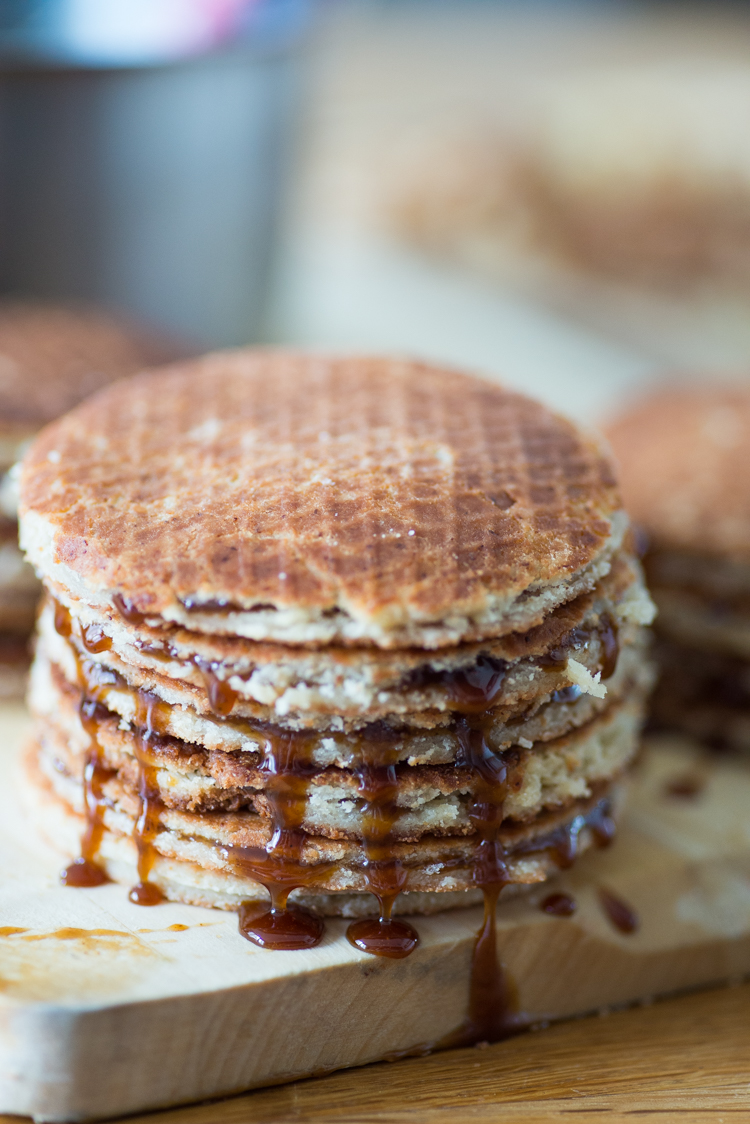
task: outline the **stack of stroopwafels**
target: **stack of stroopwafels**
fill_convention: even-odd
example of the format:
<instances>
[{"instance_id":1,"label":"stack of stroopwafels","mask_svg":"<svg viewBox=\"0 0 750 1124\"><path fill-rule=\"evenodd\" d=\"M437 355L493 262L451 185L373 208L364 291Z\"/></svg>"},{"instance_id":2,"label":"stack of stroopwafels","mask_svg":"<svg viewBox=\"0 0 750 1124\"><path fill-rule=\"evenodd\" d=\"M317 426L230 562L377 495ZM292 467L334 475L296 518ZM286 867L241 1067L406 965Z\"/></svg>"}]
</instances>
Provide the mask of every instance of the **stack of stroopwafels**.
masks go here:
<instances>
[{"instance_id":1,"label":"stack of stroopwafels","mask_svg":"<svg viewBox=\"0 0 750 1124\"><path fill-rule=\"evenodd\" d=\"M645 531L649 546L644 561L659 613L655 651L662 671L652 701L652 716L657 727L679 730L721 749L750 750L750 469L746 455L750 436L750 388L742 385L668 385L637 403L612 426L610 436L623 472L623 486L634 518Z\"/></svg>"},{"instance_id":2,"label":"stack of stroopwafels","mask_svg":"<svg viewBox=\"0 0 750 1124\"><path fill-rule=\"evenodd\" d=\"M177 355L176 351L142 331L98 309L68 307L28 301L8 300L0 302L0 518L0 697L23 693L29 661L28 639L33 629L37 604L41 591L31 568L25 564L17 546L16 488L8 473L27 444L42 426L71 408L89 394L116 379Z\"/></svg>"},{"instance_id":3,"label":"stack of stroopwafels","mask_svg":"<svg viewBox=\"0 0 750 1124\"><path fill-rule=\"evenodd\" d=\"M257 942L296 948L319 940L325 913L364 918L354 936L362 948L408 951L417 937L390 914L426 912L468 903L511 884L538 882L613 831L618 782L633 761L649 678L644 627L652 616L609 461L592 438L524 396L476 379L414 363L239 351L219 354L130 379L103 391L43 432L25 459L21 479L22 542L46 589L31 691L37 734L28 764L34 802L49 834L80 861L68 869L68 881L91 884L105 875L134 886L134 900L170 899L243 910L243 931Z\"/></svg>"}]
</instances>

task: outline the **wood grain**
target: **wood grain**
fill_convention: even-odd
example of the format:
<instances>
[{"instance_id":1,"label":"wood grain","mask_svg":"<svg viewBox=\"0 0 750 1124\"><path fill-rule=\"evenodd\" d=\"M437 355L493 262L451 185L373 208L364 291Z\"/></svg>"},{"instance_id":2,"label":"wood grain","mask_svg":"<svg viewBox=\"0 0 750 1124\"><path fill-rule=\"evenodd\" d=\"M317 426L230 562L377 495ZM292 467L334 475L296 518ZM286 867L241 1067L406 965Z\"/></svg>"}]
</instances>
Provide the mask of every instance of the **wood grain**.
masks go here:
<instances>
[{"instance_id":1,"label":"wood grain","mask_svg":"<svg viewBox=\"0 0 750 1124\"><path fill-rule=\"evenodd\" d=\"M568 1022L483 1049L453 1051L424 1058L377 1065L261 1091L221 1102L129 1118L130 1124L300 1124L452 1124L498 1121L527 1124L537 1121L569 1121L579 1113L585 1121L612 1124L639 1119L685 1119L694 1124L750 1119L750 984L684 996L625 1011Z\"/></svg>"}]
</instances>

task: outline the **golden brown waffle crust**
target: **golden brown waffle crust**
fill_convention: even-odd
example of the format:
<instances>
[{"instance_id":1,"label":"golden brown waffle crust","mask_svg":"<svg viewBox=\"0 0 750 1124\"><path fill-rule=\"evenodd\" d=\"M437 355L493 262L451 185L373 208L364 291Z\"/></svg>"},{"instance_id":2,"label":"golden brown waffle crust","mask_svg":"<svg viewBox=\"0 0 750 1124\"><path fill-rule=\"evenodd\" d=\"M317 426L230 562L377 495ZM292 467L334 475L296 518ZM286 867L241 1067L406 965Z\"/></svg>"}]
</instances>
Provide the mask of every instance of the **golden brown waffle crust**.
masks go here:
<instances>
[{"instance_id":1,"label":"golden brown waffle crust","mask_svg":"<svg viewBox=\"0 0 750 1124\"><path fill-rule=\"evenodd\" d=\"M595 439L527 397L478 379L412 362L243 350L216 354L123 381L104 390L43 431L24 460L21 481L22 542L39 573L89 605L110 606L118 593L158 625L169 621L202 632L313 646L330 644L436 648L534 627L555 607L590 589L607 572L627 526L611 464Z\"/></svg>"},{"instance_id":2,"label":"golden brown waffle crust","mask_svg":"<svg viewBox=\"0 0 750 1124\"><path fill-rule=\"evenodd\" d=\"M595 676L601 670L605 654L600 627L616 629L619 653L642 648L642 625L651 621L653 610L634 559L618 559L607 577L591 592L551 613L539 628L489 641L433 651L410 649L297 648L212 637L182 630L137 629L119 617L87 612L60 592L57 606L49 599L39 612L37 654L45 649L66 672L71 682L78 682L81 658L89 667L109 668L135 688L149 690L177 705L208 716L212 712L211 689L201 668L209 668L210 683L225 683L235 695L230 714L279 723L295 729L354 730L380 719L427 730L451 722L452 693L438 680L487 657L502 661L504 683L494 702L514 727L533 701L569 687L577 672L564 661L553 667L540 666L538 660L571 635L571 629L588 638L585 648L568 653ZM66 609L76 614L68 641L56 631L55 617ZM105 638L106 649L91 653L84 640L89 634Z\"/></svg>"},{"instance_id":3,"label":"golden brown waffle crust","mask_svg":"<svg viewBox=\"0 0 750 1124\"><path fill-rule=\"evenodd\" d=\"M220 848L241 839L222 816L197 816L174 811L164 813L151 877L169 900L233 909L246 900L265 900L268 892L254 880L229 868ZM394 845L395 854L409 867L409 893L398 898L397 912L431 912L461 904L473 904L472 837L450 840L440 839ZM34 738L27 744L22 761L22 798L31 820L52 845L71 857L77 853L84 820L80 810L80 787L56 771L42 769L39 744ZM292 892L292 901L302 901L327 915L354 915L371 912L374 903L361 870L363 856L358 843L309 837L302 861L336 865L330 873L323 874L313 889ZM624 799L623 777L618 777L590 797L544 815L528 824L514 826L503 833L503 843L509 851L509 867L514 884L540 883L560 869L548 850L526 852L517 845L537 840L590 808L605 795L611 799L616 818ZM135 880L135 843L132 837L133 818L116 804L104 812L105 833L97 860L113 879L132 885ZM579 838L579 856L593 844L591 832L585 827ZM426 908L421 907L419 894L440 895ZM353 893L363 904L350 914ZM454 862L442 863L449 849ZM465 896L453 901L455 892Z\"/></svg>"},{"instance_id":4,"label":"golden brown waffle crust","mask_svg":"<svg viewBox=\"0 0 750 1124\"><path fill-rule=\"evenodd\" d=\"M176 347L105 311L84 306L66 306L33 301L3 300L0 304L0 464L12 464L18 444L30 438L45 424L70 409L90 394L113 381L148 367L177 358L179 353Z\"/></svg>"},{"instance_id":5,"label":"golden brown waffle crust","mask_svg":"<svg viewBox=\"0 0 750 1124\"><path fill-rule=\"evenodd\" d=\"M635 404L609 427L608 434L619 468L626 505L633 520L647 531L654 548L690 552L707 558L707 568L715 567L717 561L747 567L750 562L750 458L746 455L750 442L750 390L743 386L688 386L669 385ZM730 574L732 584L737 576Z\"/></svg>"}]
</instances>

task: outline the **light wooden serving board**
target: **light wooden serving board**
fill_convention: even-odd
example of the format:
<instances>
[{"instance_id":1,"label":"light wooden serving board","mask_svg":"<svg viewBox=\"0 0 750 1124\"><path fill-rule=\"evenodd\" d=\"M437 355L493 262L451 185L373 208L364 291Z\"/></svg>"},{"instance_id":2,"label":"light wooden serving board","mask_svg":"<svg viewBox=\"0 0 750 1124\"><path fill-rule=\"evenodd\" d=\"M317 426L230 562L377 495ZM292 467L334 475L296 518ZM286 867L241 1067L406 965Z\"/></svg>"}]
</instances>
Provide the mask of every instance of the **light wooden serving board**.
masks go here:
<instances>
[{"instance_id":1,"label":"light wooden serving board","mask_svg":"<svg viewBox=\"0 0 750 1124\"><path fill-rule=\"evenodd\" d=\"M87 892L58 886L59 856L33 836L22 812L13 765L29 722L21 706L0 709L0 1111L54 1121L98 1118L207 1098L343 1067L360 1065L440 1039L460 1024L466 1012L471 952L482 911L473 908L417 920L422 945L405 961L382 961L357 952L345 939L346 922L329 920L323 944L310 952L268 952L256 948L238 936L236 915L170 904L148 909L129 904L124 887L110 884ZM579 911L571 918L552 918L537 907L550 888L500 905L498 916L500 956L518 986L521 1009L534 1021L559 1018L750 973L750 766L719 760L707 764L686 746L666 742L653 749L636 780L626 820L613 847L585 858L555 884L575 896ZM611 925L597 899L602 885L635 908L642 922L637 933L624 936ZM693 800L664 794L670 780L706 770L705 790Z\"/></svg>"}]
</instances>

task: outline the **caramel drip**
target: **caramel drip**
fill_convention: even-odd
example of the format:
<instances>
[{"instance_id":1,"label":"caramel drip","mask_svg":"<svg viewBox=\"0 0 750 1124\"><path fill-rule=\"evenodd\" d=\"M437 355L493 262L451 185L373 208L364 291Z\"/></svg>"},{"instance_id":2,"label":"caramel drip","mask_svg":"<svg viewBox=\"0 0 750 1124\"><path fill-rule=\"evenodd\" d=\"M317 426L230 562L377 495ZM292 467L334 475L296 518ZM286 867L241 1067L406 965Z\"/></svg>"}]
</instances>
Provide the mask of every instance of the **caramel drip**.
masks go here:
<instances>
[{"instance_id":1,"label":"caramel drip","mask_svg":"<svg viewBox=\"0 0 750 1124\"><path fill-rule=\"evenodd\" d=\"M537 664L545 670L560 671L564 669L571 653L586 647L594 637L598 635L602 648L602 659L601 676L602 680L610 679L616 669L619 653L618 632L616 622L608 615L602 617L597 628L586 628L578 627L571 630L560 640L559 644L550 649L536 660Z\"/></svg>"},{"instance_id":2,"label":"caramel drip","mask_svg":"<svg viewBox=\"0 0 750 1124\"><path fill-rule=\"evenodd\" d=\"M507 794L508 766L506 755L492 750L487 743L482 724L464 719L458 721L456 729L459 741L457 764L470 769L476 779L471 801L468 808L468 816L475 828L477 840L473 861L473 882L484 889L497 887L498 891L511 880L507 865L507 857L499 838L499 831L502 824L504 803Z\"/></svg>"},{"instance_id":3,"label":"caramel drip","mask_svg":"<svg viewBox=\"0 0 750 1124\"><path fill-rule=\"evenodd\" d=\"M412 925L400 918L391 918L390 913L392 906L392 901L385 912L382 905L379 918L364 918L351 923L347 931L347 938L354 947L369 954L391 959L400 959L409 955L419 945L419 935Z\"/></svg>"},{"instance_id":4,"label":"caramel drip","mask_svg":"<svg viewBox=\"0 0 750 1124\"><path fill-rule=\"evenodd\" d=\"M132 601L123 594L115 593L112 599L117 610L124 619L129 623L137 625L143 623L147 615L137 610Z\"/></svg>"},{"instance_id":5,"label":"caramel drip","mask_svg":"<svg viewBox=\"0 0 750 1124\"><path fill-rule=\"evenodd\" d=\"M623 933L629 935L635 933L640 925L639 919L636 913L628 904L604 887L600 887L598 891L599 900L612 925Z\"/></svg>"},{"instance_id":6,"label":"caramel drip","mask_svg":"<svg viewBox=\"0 0 750 1124\"><path fill-rule=\"evenodd\" d=\"M102 748L98 740L96 711L98 704L82 695L79 712L81 722L89 737L90 745L85 757L83 775L83 793L86 824L81 841L81 856L61 872L61 882L65 885L79 888L99 886L109 880L107 874L96 861L104 831L103 816L106 804L103 788L112 773L105 763Z\"/></svg>"},{"instance_id":7,"label":"caramel drip","mask_svg":"<svg viewBox=\"0 0 750 1124\"><path fill-rule=\"evenodd\" d=\"M239 603L230 601L223 598L201 601L189 597L182 600L182 605L188 613L211 613L254 612L266 610L275 610L276 606L271 603L258 603L250 607L244 606Z\"/></svg>"},{"instance_id":8,"label":"caramel drip","mask_svg":"<svg viewBox=\"0 0 750 1124\"><path fill-rule=\"evenodd\" d=\"M664 789L665 795L684 799L694 799L702 793L706 784L705 778L694 774L687 773L676 777L666 783Z\"/></svg>"},{"instance_id":9,"label":"caramel drip","mask_svg":"<svg viewBox=\"0 0 750 1124\"><path fill-rule=\"evenodd\" d=\"M319 944L324 934L324 922L311 912L293 904L280 908L274 907L270 909L264 904L252 901L241 902L239 913L239 930L242 936L263 948L274 950L282 950L293 951L313 948ZM284 896L288 894L295 887L289 887Z\"/></svg>"},{"instance_id":10,"label":"caramel drip","mask_svg":"<svg viewBox=\"0 0 750 1124\"><path fill-rule=\"evenodd\" d=\"M483 1041L494 1042L521 1033L527 1028L527 1020L519 1011L517 993L512 980L497 956L496 909L501 889L511 880L505 853L498 837L503 817L503 806L507 790L507 757L493 752L487 744L481 724L465 721L461 725L462 764L471 768L478 780L469 814L477 826L478 841L474 853L474 882L482 887L484 895L484 918L475 942L472 958L468 1012L464 1024L437 1045L441 1048L460 1047ZM603 799L585 814L579 815L544 838L535 840L515 850L531 853L549 851L560 867L570 866L577 854L582 830L587 827L599 847L611 843L615 829L609 800ZM561 902L568 895L551 895L556 901L558 915L568 915L576 908L573 900Z\"/></svg>"},{"instance_id":11,"label":"caramel drip","mask_svg":"<svg viewBox=\"0 0 750 1124\"><path fill-rule=\"evenodd\" d=\"M544 912L553 916L566 917L572 916L576 912L577 904L572 896L566 893L560 892L549 894L540 904L540 909Z\"/></svg>"},{"instance_id":12,"label":"caramel drip","mask_svg":"<svg viewBox=\"0 0 750 1124\"><path fill-rule=\"evenodd\" d=\"M567 823L556 828L547 835L520 846L518 850L523 853L537 853L548 850L556 865L561 869L568 869L576 860L580 847L580 837L584 829L588 829L592 834L595 842L599 847L606 847L614 838L616 827L611 810L611 803L606 797L587 812L576 815Z\"/></svg>"},{"instance_id":13,"label":"caramel drip","mask_svg":"<svg viewBox=\"0 0 750 1124\"><path fill-rule=\"evenodd\" d=\"M81 856L61 872L60 880L64 885L81 888L98 886L109 880L107 874L96 861L104 831L103 817L106 804L104 785L113 773L106 765L104 753L98 739L97 711L101 709L95 693L86 690L86 674L82 661L76 657L77 675L81 692L79 715L81 723L89 738L89 747L85 754L82 783L86 825L81 840ZM69 609L55 601L54 610L54 622L56 631L67 640L72 634L72 621Z\"/></svg>"},{"instance_id":14,"label":"caramel drip","mask_svg":"<svg viewBox=\"0 0 750 1124\"><path fill-rule=\"evenodd\" d=\"M56 632L65 639L69 639L72 633L72 621L70 613L66 606L57 601L54 601L54 627Z\"/></svg>"},{"instance_id":15,"label":"caramel drip","mask_svg":"<svg viewBox=\"0 0 750 1124\"><path fill-rule=\"evenodd\" d=\"M310 780L317 770L312 761L313 736L307 734L285 732L267 737L263 767L266 777L264 792L271 806L274 829L271 838L264 848L228 846L221 851L237 870L264 886L271 896L270 909L253 902L243 903L240 912L240 931L243 936L262 947L274 949L302 949L314 947L322 938L324 930L323 922L313 914L298 907L288 905L289 894L295 889L312 885L333 867L330 863L307 864L302 861L306 835L302 828Z\"/></svg>"},{"instance_id":16,"label":"caramel drip","mask_svg":"<svg viewBox=\"0 0 750 1124\"><path fill-rule=\"evenodd\" d=\"M226 717L231 713L239 694L216 674L215 666L200 656L194 655L188 658L202 675L211 708L219 717ZM118 593L113 596L113 601L120 615L129 623L137 625L142 624L147 615L139 611L127 597ZM168 647L166 653L160 645L144 644L142 649L158 659L167 660L171 659L180 660L180 656ZM92 651L100 651L104 648L88 648ZM111 641L104 646L110 648Z\"/></svg>"},{"instance_id":17,"label":"caramel drip","mask_svg":"<svg viewBox=\"0 0 750 1124\"><path fill-rule=\"evenodd\" d=\"M90 625L81 628L80 632L82 644L89 653L96 654L111 649L112 645L112 641L98 625Z\"/></svg>"},{"instance_id":18,"label":"caramel drip","mask_svg":"<svg viewBox=\"0 0 750 1124\"><path fill-rule=\"evenodd\" d=\"M464 1023L440 1045L445 1046L463 1046L482 1041L495 1042L520 1032L526 1026L518 1011L518 1003L514 985L498 958L496 928L496 909L501 890L512 880L507 863L507 856L499 837L508 785L508 767L506 757L488 747L481 723L463 719L457 726L461 749L459 764L471 769L476 779L469 815L475 826L477 837L473 860L473 881L482 889L484 897L484 918L473 948L468 1010Z\"/></svg>"},{"instance_id":19,"label":"caramel drip","mask_svg":"<svg viewBox=\"0 0 750 1124\"><path fill-rule=\"evenodd\" d=\"M507 665L505 661L486 656L480 656L474 665L465 669L459 669L443 673L443 680L453 709L463 715L481 714L494 705L501 695L506 675Z\"/></svg>"},{"instance_id":20,"label":"caramel drip","mask_svg":"<svg viewBox=\"0 0 750 1124\"><path fill-rule=\"evenodd\" d=\"M363 826L365 857L363 868L368 890L376 897L379 905L379 919L363 919L352 923L347 930L348 941L360 950L383 957L399 959L409 955L419 943L418 933L409 923L391 916L396 896L406 888L408 873L401 861L393 854L393 827L400 814L397 803L398 791L397 752L388 746L363 740L360 747L367 757L358 767L359 793L364 801Z\"/></svg>"},{"instance_id":21,"label":"caramel drip","mask_svg":"<svg viewBox=\"0 0 750 1124\"><path fill-rule=\"evenodd\" d=\"M129 892L129 901L142 906L155 906L164 900L162 892L149 878L156 856L154 841L160 830L160 814L164 806L160 799L157 778L157 768L153 765L150 755L150 744L155 734L154 721L161 703L153 694L139 690L135 726L135 751L139 769L138 778L139 812L134 825L133 833L138 855L137 864L138 882Z\"/></svg>"},{"instance_id":22,"label":"caramel drip","mask_svg":"<svg viewBox=\"0 0 750 1124\"><path fill-rule=\"evenodd\" d=\"M602 619L602 625L600 629L600 636L604 657L601 672L601 680L608 680L615 672L619 656L619 642L617 624L608 616Z\"/></svg>"},{"instance_id":23,"label":"caramel drip","mask_svg":"<svg viewBox=\"0 0 750 1124\"><path fill-rule=\"evenodd\" d=\"M103 706L104 688L117 681L119 676L79 656L74 647L70 647L75 656L78 684L82 694L78 713L91 742L84 761L83 784L86 825L81 843L81 856L64 871L61 877L64 884L77 887L99 885L108 879L96 861L104 831L103 815L106 805L103 789L104 783L115 772L106 766L104 753L98 738L98 728L101 718L110 714ZM141 806L133 831L138 853L138 883L130 892L131 901L143 905L153 905L162 900L161 892L147 879L154 860L153 840L159 830L159 803L155 771L148 760L148 744L154 732L153 720L159 701L147 692L137 691L135 747L139 768L138 792ZM88 652L97 653L111 648L111 641L97 625L80 628L81 643ZM57 633L69 640L73 631L71 615L65 606L54 602L54 625Z\"/></svg>"},{"instance_id":24,"label":"caramel drip","mask_svg":"<svg viewBox=\"0 0 750 1124\"><path fill-rule=\"evenodd\" d=\"M406 676L403 682L404 687L415 689L438 686L443 687L454 711L461 714L480 714L496 704L501 696L508 665L503 659L480 655L473 665L468 667L450 670L441 670L426 666L417 668Z\"/></svg>"},{"instance_id":25,"label":"caramel drip","mask_svg":"<svg viewBox=\"0 0 750 1124\"><path fill-rule=\"evenodd\" d=\"M524 1016L519 1013L517 992L512 979L497 957L496 912L501 884L484 886L484 915L482 925L475 940L472 956L467 1016L461 1026L437 1044L437 1048L459 1048L482 1042L497 1042L522 1032L527 1026Z\"/></svg>"},{"instance_id":26,"label":"caramel drip","mask_svg":"<svg viewBox=\"0 0 750 1124\"><path fill-rule=\"evenodd\" d=\"M595 805L584 817L586 824L592 833L596 845L600 848L608 847L612 842L616 833L616 824L612 814L612 805L609 798L604 798Z\"/></svg>"},{"instance_id":27,"label":"caramel drip","mask_svg":"<svg viewBox=\"0 0 750 1124\"><path fill-rule=\"evenodd\" d=\"M202 674L210 705L215 714L221 717L229 717L238 697L238 692L233 689L226 680L219 679L211 665L199 657L193 656L192 662Z\"/></svg>"}]
</instances>

